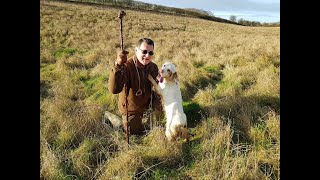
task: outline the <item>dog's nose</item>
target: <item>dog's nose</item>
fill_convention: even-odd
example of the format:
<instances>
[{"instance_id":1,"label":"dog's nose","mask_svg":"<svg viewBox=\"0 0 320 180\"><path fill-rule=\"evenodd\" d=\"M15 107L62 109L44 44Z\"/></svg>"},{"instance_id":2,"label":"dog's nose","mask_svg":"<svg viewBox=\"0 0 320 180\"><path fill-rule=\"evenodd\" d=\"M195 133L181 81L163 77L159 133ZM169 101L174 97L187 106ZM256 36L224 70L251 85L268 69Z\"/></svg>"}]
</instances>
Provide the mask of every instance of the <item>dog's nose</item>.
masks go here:
<instances>
[{"instance_id":1,"label":"dog's nose","mask_svg":"<svg viewBox=\"0 0 320 180\"><path fill-rule=\"evenodd\" d=\"M165 70L161 69L161 73L165 72L163 71Z\"/></svg>"}]
</instances>

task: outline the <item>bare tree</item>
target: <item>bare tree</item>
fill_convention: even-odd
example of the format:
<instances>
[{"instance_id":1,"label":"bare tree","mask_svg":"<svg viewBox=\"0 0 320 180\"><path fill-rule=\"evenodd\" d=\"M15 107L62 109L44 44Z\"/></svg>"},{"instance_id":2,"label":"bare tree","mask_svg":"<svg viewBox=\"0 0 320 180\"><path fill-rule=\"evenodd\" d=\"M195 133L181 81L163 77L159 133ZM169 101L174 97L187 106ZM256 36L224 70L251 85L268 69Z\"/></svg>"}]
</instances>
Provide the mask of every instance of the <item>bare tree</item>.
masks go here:
<instances>
[{"instance_id":1,"label":"bare tree","mask_svg":"<svg viewBox=\"0 0 320 180\"><path fill-rule=\"evenodd\" d=\"M230 19L230 21L236 22L236 16L235 15L231 15L229 19Z\"/></svg>"}]
</instances>

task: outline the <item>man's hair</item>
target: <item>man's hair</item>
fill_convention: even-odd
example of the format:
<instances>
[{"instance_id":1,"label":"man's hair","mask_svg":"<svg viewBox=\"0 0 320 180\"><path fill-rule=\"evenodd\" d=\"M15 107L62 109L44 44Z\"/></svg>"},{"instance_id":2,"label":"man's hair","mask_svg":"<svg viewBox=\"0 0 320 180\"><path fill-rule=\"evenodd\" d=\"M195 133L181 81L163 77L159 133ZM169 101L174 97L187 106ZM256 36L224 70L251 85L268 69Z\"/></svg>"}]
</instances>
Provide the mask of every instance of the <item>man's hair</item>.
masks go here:
<instances>
[{"instance_id":1,"label":"man's hair","mask_svg":"<svg viewBox=\"0 0 320 180\"><path fill-rule=\"evenodd\" d=\"M141 38L137 43L137 47L139 48L143 42L147 43L148 45L152 45L154 49L154 44L153 40L152 40L148 38Z\"/></svg>"}]
</instances>

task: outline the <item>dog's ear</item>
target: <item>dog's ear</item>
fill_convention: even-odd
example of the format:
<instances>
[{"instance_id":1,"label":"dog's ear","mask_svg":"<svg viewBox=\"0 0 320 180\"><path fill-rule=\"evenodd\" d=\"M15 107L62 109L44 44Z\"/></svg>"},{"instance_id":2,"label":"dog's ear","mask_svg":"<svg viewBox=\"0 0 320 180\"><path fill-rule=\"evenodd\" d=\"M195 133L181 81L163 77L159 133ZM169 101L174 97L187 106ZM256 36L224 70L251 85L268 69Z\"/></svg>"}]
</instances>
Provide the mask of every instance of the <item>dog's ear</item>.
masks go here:
<instances>
[{"instance_id":1,"label":"dog's ear","mask_svg":"<svg viewBox=\"0 0 320 180\"><path fill-rule=\"evenodd\" d=\"M177 82L179 81L178 77L177 72L176 72L172 74L172 79L176 82Z\"/></svg>"}]
</instances>

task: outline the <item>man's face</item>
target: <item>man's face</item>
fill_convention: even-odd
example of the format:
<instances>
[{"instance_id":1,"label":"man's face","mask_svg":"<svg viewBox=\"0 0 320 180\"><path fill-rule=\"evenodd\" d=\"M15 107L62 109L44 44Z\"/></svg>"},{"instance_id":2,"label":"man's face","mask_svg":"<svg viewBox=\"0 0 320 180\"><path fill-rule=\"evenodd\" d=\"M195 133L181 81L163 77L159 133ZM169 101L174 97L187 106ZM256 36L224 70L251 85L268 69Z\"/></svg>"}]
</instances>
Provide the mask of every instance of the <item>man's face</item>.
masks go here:
<instances>
[{"instance_id":1,"label":"man's face","mask_svg":"<svg viewBox=\"0 0 320 180\"><path fill-rule=\"evenodd\" d=\"M136 54L137 58L142 65L146 65L152 61L152 56L151 57L150 52L152 55L153 52L153 48L155 48L151 45L149 45L145 42L143 42L138 49L137 47L136 50ZM151 52L152 50L152 53Z\"/></svg>"}]
</instances>

